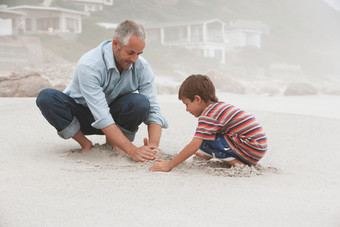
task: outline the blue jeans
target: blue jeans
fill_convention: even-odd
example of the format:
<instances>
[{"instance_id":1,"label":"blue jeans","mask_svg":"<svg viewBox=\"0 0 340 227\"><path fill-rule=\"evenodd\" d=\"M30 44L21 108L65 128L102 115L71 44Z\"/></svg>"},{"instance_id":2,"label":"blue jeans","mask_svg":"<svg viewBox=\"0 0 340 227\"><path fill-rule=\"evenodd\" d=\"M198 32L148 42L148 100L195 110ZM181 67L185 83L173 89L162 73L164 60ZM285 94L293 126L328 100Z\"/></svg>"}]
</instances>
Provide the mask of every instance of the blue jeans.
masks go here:
<instances>
[{"instance_id":1,"label":"blue jeans","mask_svg":"<svg viewBox=\"0 0 340 227\"><path fill-rule=\"evenodd\" d=\"M91 124L95 121L89 108L75 102L74 99L60 91L53 89L44 89L39 94L36 100L37 105L46 119L58 132L59 136L65 139L72 138L80 129L84 135L91 135L95 134L99 135L103 135L102 130L92 127ZM130 141L133 141L139 125L146 119L149 113L150 105L149 100L144 95L136 93L130 93L123 96L119 97L109 105L111 114L116 124Z\"/></svg>"},{"instance_id":2,"label":"blue jeans","mask_svg":"<svg viewBox=\"0 0 340 227\"><path fill-rule=\"evenodd\" d=\"M204 140L201 145L200 148L200 150L212 157L214 157L221 160L225 160L226 161L231 160L237 157L229 145L225 140L223 135L218 133L216 136L215 140L213 141Z\"/></svg>"}]
</instances>

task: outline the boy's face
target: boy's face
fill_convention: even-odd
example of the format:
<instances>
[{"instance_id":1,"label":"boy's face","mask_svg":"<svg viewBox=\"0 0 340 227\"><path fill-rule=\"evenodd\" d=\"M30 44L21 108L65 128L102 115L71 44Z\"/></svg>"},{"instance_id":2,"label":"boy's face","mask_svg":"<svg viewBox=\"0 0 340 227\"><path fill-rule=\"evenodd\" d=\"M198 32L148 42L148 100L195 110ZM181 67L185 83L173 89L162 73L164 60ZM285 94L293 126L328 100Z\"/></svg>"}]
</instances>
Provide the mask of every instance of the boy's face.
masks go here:
<instances>
[{"instance_id":1,"label":"boy's face","mask_svg":"<svg viewBox=\"0 0 340 227\"><path fill-rule=\"evenodd\" d=\"M205 108L205 107L202 102L203 102L201 98L199 96L195 96L195 98L192 102L191 100L187 98L183 98L181 99L184 105L185 103L186 107L186 111L190 113L196 117L196 118L200 116Z\"/></svg>"}]
</instances>

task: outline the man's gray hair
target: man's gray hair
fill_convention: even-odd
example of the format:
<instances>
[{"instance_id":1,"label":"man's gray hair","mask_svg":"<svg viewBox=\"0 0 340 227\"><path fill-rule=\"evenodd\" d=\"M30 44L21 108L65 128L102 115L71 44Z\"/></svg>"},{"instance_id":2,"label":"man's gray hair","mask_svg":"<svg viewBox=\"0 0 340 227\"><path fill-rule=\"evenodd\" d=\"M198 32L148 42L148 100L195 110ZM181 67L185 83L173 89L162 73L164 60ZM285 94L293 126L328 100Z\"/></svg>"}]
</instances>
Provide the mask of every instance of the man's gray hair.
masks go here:
<instances>
[{"instance_id":1,"label":"man's gray hair","mask_svg":"<svg viewBox=\"0 0 340 227\"><path fill-rule=\"evenodd\" d=\"M145 41L146 41L146 33L144 27L139 23L135 21L131 20L125 20L119 24L115 30L113 37L113 39L117 39L119 43L123 46L129 45L128 44L128 42L131 36L134 35L140 40Z\"/></svg>"}]
</instances>

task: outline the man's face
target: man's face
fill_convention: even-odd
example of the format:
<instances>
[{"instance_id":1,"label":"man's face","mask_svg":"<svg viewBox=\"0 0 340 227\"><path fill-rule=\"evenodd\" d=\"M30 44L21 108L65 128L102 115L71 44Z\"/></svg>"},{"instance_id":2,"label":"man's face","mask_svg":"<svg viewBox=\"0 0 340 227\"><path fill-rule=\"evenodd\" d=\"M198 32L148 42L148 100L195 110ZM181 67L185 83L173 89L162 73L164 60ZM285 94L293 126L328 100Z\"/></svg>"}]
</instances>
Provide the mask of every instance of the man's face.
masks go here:
<instances>
[{"instance_id":1,"label":"man's face","mask_svg":"<svg viewBox=\"0 0 340 227\"><path fill-rule=\"evenodd\" d=\"M122 45L115 39L113 41L113 50L117 68L118 68L120 72L122 69L128 69L132 63L135 63L139 55L142 54L145 46L145 42L138 39L136 36L132 35L129 40L128 45L124 46L120 46Z\"/></svg>"}]
</instances>

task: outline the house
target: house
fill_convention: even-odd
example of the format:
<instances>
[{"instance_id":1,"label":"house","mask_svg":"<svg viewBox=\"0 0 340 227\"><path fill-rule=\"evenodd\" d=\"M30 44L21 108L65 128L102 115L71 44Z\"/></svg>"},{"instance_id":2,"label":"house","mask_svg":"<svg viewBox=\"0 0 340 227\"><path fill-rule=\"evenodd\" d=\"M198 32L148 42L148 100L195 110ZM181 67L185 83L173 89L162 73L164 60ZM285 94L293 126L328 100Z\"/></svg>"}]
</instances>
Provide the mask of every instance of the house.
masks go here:
<instances>
[{"instance_id":1,"label":"house","mask_svg":"<svg viewBox=\"0 0 340 227\"><path fill-rule=\"evenodd\" d=\"M7 13L11 12L13 15L19 12L20 17L17 15L18 18L15 18L13 25L15 28L20 30L25 34L52 33L52 34L73 33L77 34L82 32L82 17L87 16L87 13L82 12L63 8L52 7L36 6L21 5L21 6L10 7L0 11L0 15L5 15L5 11ZM16 20L21 21L20 28L16 28L17 26Z\"/></svg>"},{"instance_id":2,"label":"house","mask_svg":"<svg viewBox=\"0 0 340 227\"><path fill-rule=\"evenodd\" d=\"M85 12L93 12L100 11L104 9L104 6L113 6L114 2L114 0L63 0L66 1L71 2L78 6L80 10L81 10Z\"/></svg>"},{"instance_id":3,"label":"house","mask_svg":"<svg viewBox=\"0 0 340 227\"><path fill-rule=\"evenodd\" d=\"M250 46L252 47L261 48L262 43L261 42L263 33L266 35L270 33L270 27L260 21L240 20L230 22L230 24L226 25L224 39L225 37L226 46L227 50L232 50L238 48Z\"/></svg>"},{"instance_id":4,"label":"house","mask_svg":"<svg viewBox=\"0 0 340 227\"><path fill-rule=\"evenodd\" d=\"M6 10L8 9L5 8L1 8L0 11L0 36L6 36L15 35L23 33L25 20L25 15L27 15L23 12Z\"/></svg>"},{"instance_id":5,"label":"house","mask_svg":"<svg viewBox=\"0 0 340 227\"><path fill-rule=\"evenodd\" d=\"M254 21L238 20L227 24L218 19L214 19L210 20L205 20L189 22L150 24L145 26L148 34L148 43L158 43L164 46L177 46L189 49L197 49L206 57L211 57L219 59L222 64L225 64L225 57L226 51L232 51L240 48L249 46L259 48L261 48L262 35L270 34L270 27L260 21Z\"/></svg>"},{"instance_id":6,"label":"house","mask_svg":"<svg viewBox=\"0 0 340 227\"><path fill-rule=\"evenodd\" d=\"M225 23L217 19L210 20L204 20L188 22L168 23L155 24L151 24L145 25L148 35L148 43L156 43L160 44L164 46L173 47L173 46L182 47L189 49L195 49L200 51L204 57L210 57L219 59L222 64L226 63L225 62L225 54L224 35Z\"/></svg>"}]
</instances>

